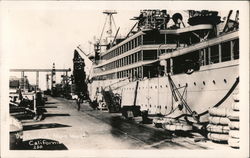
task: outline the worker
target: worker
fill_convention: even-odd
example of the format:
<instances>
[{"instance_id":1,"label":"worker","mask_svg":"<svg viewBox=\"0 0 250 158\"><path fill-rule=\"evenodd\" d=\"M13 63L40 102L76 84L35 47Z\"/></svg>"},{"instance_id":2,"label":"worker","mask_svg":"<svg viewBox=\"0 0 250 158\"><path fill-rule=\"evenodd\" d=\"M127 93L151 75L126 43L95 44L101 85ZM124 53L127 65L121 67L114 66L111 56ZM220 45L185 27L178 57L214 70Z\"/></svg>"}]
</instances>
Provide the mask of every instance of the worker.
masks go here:
<instances>
[{"instance_id":1,"label":"worker","mask_svg":"<svg viewBox=\"0 0 250 158\"><path fill-rule=\"evenodd\" d=\"M77 101L78 111L80 111L80 104L83 103L83 94L81 92L78 96L77 100L75 101Z\"/></svg>"}]
</instances>

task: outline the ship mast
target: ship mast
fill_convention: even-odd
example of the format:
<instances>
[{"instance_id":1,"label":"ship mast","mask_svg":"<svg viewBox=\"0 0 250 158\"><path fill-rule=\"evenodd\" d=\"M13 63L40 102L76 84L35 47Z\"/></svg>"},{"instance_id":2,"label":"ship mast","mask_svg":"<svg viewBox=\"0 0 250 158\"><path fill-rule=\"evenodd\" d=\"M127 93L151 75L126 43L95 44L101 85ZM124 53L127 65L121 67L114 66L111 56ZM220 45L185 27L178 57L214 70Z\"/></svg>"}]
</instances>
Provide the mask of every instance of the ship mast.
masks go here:
<instances>
[{"instance_id":1,"label":"ship mast","mask_svg":"<svg viewBox=\"0 0 250 158\"><path fill-rule=\"evenodd\" d=\"M116 27L113 15L118 13L114 10L106 10L102 12L107 15L106 16L106 17L104 25L102 29L102 31L100 37L94 45L95 57L95 61L96 63L99 59L100 61L100 55L102 51L102 47L104 46L106 50L110 46L112 42L114 37L113 34L113 24L115 28L116 31ZM107 35L103 42L102 43L102 39L105 29ZM108 25L106 29L106 24Z\"/></svg>"},{"instance_id":2,"label":"ship mast","mask_svg":"<svg viewBox=\"0 0 250 158\"><path fill-rule=\"evenodd\" d=\"M106 41L105 45L106 44L112 41L113 36L114 38L113 33L112 26L114 23L115 29L116 31L116 27L114 19L113 14L117 14L118 13L114 10L107 10L102 12L105 14L106 14L106 18L105 23L103 27L103 29L101 34L100 41L102 38L103 32L106 26L107 20L108 18L108 25L107 29L108 28L106 32L108 36L106 37Z\"/></svg>"}]
</instances>

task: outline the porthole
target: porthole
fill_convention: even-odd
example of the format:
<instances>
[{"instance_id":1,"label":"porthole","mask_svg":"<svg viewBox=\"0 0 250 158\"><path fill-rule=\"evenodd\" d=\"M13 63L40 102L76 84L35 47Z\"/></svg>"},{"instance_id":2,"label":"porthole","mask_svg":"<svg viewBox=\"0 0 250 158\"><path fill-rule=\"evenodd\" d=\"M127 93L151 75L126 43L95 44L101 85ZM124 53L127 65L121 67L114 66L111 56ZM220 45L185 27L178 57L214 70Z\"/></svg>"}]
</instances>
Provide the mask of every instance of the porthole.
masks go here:
<instances>
[{"instance_id":1,"label":"porthole","mask_svg":"<svg viewBox=\"0 0 250 158\"><path fill-rule=\"evenodd\" d=\"M167 84L166 87L168 87Z\"/></svg>"},{"instance_id":2,"label":"porthole","mask_svg":"<svg viewBox=\"0 0 250 158\"><path fill-rule=\"evenodd\" d=\"M152 85L151 88L152 90Z\"/></svg>"},{"instance_id":3,"label":"porthole","mask_svg":"<svg viewBox=\"0 0 250 158\"><path fill-rule=\"evenodd\" d=\"M188 86L188 83L186 83L186 86Z\"/></svg>"},{"instance_id":4,"label":"porthole","mask_svg":"<svg viewBox=\"0 0 250 158\"><path fill-rule=\"evenodd\" d=\"M165 106L165 109L167 109L167 106Z\"/></svg>"},{"instance_id":5,"label":"porthole","mask_svg":"<svg viewBox=\"0 0 250 158\"><path fill-rule=\"evenodd\" d=\"M180 87L180 84L177 85Z\"/></svg>"},{"instance_id":6,"label":"porthole","mask_svg":"<svg viewBox=\"0 0 250 158\"><path fill-rule=\"evenodd\" d=\"M216 83L214 79L213 82L214 85Z\"/></svg>"},{"instance_id":7,"label":"porthole","mask_svg":"<svg viewBox=\"0 0 250 158\"><path fill-rule=\"evenodd\" d=\"M151 109L151 104L150 107Z\"/></svg>"},{"instance_id":8,"label":"porthole","mask_svg":"<svg viewBox=\"0 0 250 158\"><path fill-rule=\"evenodd\" d=\"M160 85L160 88L162 88L162 85Z\"/></svg>"},{"instance_id":9,"label":"porthole","mask_svg":"<svg viewBox=\"0 0 250 158\"><path fill-rule=\"evenodd\" d=\"M203 81L203 85L205 85L205 81Z\"/></svg>"},{"instance_id":10,"label":"porthole","mask_svg":"<svg viewBox=\"0 0 250 158\"><path fill-rule=\"evenodd\" d=\"M195 87L196 86L196 82L194 82Z\"/></svg>"},{"instance_id":11,"label":"porthole","mask_svg":"<svg viewBox=\"0 0 250 158\"><path fill-rule=\"evenodd\" d=\"M157 86L154 87L157 88Z\"/></svg>"},{"instance_id":12,"label":"porthole","mask_svg":"<svg viewBox=\"0 0 250 158\"><path fill-rule=\"evenodd\" d=\"M224 82L227 83L227 81L228 80L224 79Z\"/></svg>"}]
</instances>

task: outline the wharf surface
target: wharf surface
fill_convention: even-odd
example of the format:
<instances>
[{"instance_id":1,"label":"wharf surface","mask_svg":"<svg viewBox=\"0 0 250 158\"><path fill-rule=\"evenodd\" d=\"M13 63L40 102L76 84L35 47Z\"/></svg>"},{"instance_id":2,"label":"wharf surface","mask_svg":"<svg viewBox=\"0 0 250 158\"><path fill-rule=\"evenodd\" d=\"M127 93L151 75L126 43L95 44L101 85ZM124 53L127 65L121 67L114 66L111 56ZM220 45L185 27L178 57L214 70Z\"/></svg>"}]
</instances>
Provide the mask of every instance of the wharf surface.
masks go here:
<instances>
[{"instance_id":1,"label":"wharf surface","mask_svg":"<svg viewBox=\"0 0 250 158\"><path fill-rule=\"evenodd\" d=\"M159 128L156 128L152 125L145 125L140 123L142 117L137 117L133 120L127 120L119 113L110 113L106 111L93 110L87 103L81 104L81 110L77 111L77 106L75 100L67 100L63 98L55 98L49 97L46 106L50 106L45 114L45 119L39 121L35 121L32 119L21 119L21 123L23 124L23 141L31 145L35 145L33 140L40 139L46 139L57 141L66 148L62 149L69 150L92 149L202 149L232 149L226 144L218 144L208 140L204 141L195 142L195 138L201 138L202 136L196 133L190 133L186 136L178 136L174 135L169 132ZM50 150L58 150L56 147Z\"/></svg>"}]
</instances>

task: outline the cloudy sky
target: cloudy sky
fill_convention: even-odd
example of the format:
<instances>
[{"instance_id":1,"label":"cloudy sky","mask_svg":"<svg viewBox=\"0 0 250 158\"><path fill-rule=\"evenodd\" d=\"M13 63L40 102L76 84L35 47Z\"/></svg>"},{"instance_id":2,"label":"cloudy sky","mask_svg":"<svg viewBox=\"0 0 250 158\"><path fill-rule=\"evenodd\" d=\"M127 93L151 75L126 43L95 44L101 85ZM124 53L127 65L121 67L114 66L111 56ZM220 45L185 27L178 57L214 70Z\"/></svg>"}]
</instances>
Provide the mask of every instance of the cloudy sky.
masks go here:
<instances>
[{"instance_id":1,"label":"cloudy sky","mask_svg":"<svg viewBox=\"0 0 250 158\"><path fill-rule=\"evenodd\" d=\"M173 3L169 2L141 2L143 1L135 2L111 2L113 1L105 2L75 2L66 1L60 2L31 2L28 1L24 2L6 2L1 4L1 31L1 45L4 56L2 54L2 59L7 60L8 66L10 68L51 68L54 61L57 68L72 68L73 51L79 45L81 45L81 49L88 53L91 48L89 42L93 42L94 35L99 38L105 19L105 15L101 12L107 9L114 9L119 13L113 16L117 27L121 26L120 31L120 35L126 35L136 21L129 20L129 19L139 14L140 9L156 8L165 9ZM41 73L40 78L41 87L45 88L45 75ZM28 76L32 83L35 83L35 73L27 73ZM10 75L20 76L20 73L11 73ZM57 80L59 81L61 77L57 76ZM174 5L179 7L181 3Z\"/></svg>"}]
</instances>

